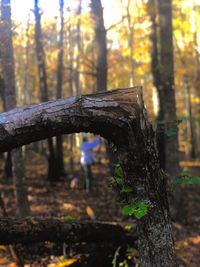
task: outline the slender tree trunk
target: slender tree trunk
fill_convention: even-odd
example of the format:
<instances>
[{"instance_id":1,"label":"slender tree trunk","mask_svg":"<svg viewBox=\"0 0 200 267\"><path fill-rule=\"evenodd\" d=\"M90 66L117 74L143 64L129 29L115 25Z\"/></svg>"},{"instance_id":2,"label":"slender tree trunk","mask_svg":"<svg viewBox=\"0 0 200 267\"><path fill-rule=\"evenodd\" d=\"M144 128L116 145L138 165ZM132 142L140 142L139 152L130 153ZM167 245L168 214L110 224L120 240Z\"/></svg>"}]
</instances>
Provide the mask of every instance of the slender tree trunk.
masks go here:
<instances>
[{"instance_id":1,"label":"slender tree trunk","mask_svg":"<svg viewBox=\"0 0 200 267\"><path fill-rule=\"evenodd\" d=\"M174 73L173 50L172 27L172 9L171 0L166 0L163 2L162 0L158 0L158 8L160 27L160 54L161 82L159 90L163 90L164 94L164 98L163 102L164 106L164 118L167 124L167 130L173 130L173 136L165 134L166 140L165 146L166 164L166 170L172 178L177 176L180 170L179 167L179 161L178 138L178 129L176 123L177 120L176 113L175 88L174 83Z\"/></svg>"},{"instance_id":2,"label":"slender tree trunk","mask_svg":"<svg viewBox=\"0 0 200 267\"><path fill-rule=\"evenodd\" d=\"M30 75L29 70L30 59L29 54L30 38L29 34L30 24L30 12L28 18L27 23L25 35L26 37L27 42L26 40L25 55L25 61L24 78L24 98L25 104L30 104L31 102L31 94L29 86Z\"/></svg>"},{"instance_id":3,"label":"slender tree trunk","mask_svg":"<svg viewBox=\"0 0 200 267\"><path fill-rule=\"evenodd\" d=\"M97 92L106 91L107 89L107 47L106 30L104 25L103 10L101 2L101 0L91 0L91 6L95 24L95 34L97 53L97 68L96 66L97 72Z\"/></svg>"},{"instance_id":4,"label":"slender tree trunk","mask_svg":"<svg viewBox=\"0 0 200 267\"><path fill-rule=\"evenodd\" d=\"M2 0L1 5L1 13L3 25L3 30L1 42L2 62L2 66L4 79L5 89L4 91L5 107L7 111L16 107L16 97L15 78L14 61L12 39L12 32L11 15L11 11L10 0ZM11 160L13 164L13 172L14 176L13 179L15 192L17 203L17 208L19 216L24 216L28 215L30 211L28 201L26 188L24 182L24 175L25 171L24 168L24 164L22 154L22 149L20 148L12 151Z\"/></svg>"},{"instance_id":5,"label":"slender tree trunk","mask_svg":"<svg viewBox=\"0 0 200 267\"><path fill-rule=\"evenodd\" d=\"M198 49L199 45L198 40L197 20L199 19L198 14L196 14L196 8L197 8L195 0L193 0L193 11L191 15L193 16L194 22L194 41L195 55L196 67L195 84L196 94L199 99L200 99L200 53ZM196 156L196 150L199 150L200 146L200 142L199 140L200 138L194 138L196 137L195 134L194 134L192 143L195 143L196 146L195 153L193 153L193 158L197 157ZM198 120L196 126L197 124L196 130L200 129L200 121ZM197 114L200 114L200 110L197 106ZM194 128L194 132L195 132L195 126Z\"/></svg>"},{"instance_id":6,"label":"slender tree trunk","mask_svg":"<svg viewBox=\"0 0 200 267\"><path fill-rule=\"evenodd\" d=\"M13 177L12 164L11 152L7 152L5 155L5 163L4 168L5 174L7 181L12 180ZM0 93L3 104L3 108L5 112L6 111L5 100L5 86L3 78L0 75ZM3 35L3 32L0 33L1 34Z\"/></svg>"},{"instance_id":7,"label":"slender tree trunk","mask_svg":"<svg viewBox=\"0 0 200 267\"><path fill-rule=\"evenodd\" d=\"M41 15L38 4L39 0L34 0L35 27L35 37L36 49L36 53L38 64L39 83L40 87L41 101L47 101L48 99L48 93L47 78L46 71L45 56L43 47L42 42L41 20ZM56 181L58 178L58 169L55 152L54 149L53 141L50 137L50 139L48 139L48 148L49 152L48 159L48 180L52 181Z\"/></svg>"},{"instance_id":8,"label":"slender tree trunk","mask_svg":"<svg viewBox=\"0 0 200 267\"><path fill-rule=\"evenodd\" d=\"M152 71L154 79L154 84L158 90L159 102L158 127L158 146L161 165L172 178L177 176L179 172L179 163L178 140L178 130L176 122L176 105L175 98L174 75L173 52L172 29L172 15L171 0L167 0L164 2L160 0L149 0L149 8L152 25L152 33L151 37L152 43ZM159 17L159 29L156 23L156 17Z\"/></svg>"},{"instance_id":9,"label":"slender tree trunk","mask_svg":"<svg viewBox=\"0 0 200 267\"><path fill-rule=\"evenodd\" d=\"M134 62L134 51L133 46L134 32L134 28L133 24L131 20L130 8L131 0L128 0L126 8L127 17L128 25L128 32L129 30L128 39L128 46L130 50L130 70L131 68L130 75L130 82L129 80L130 86L132 86L134 85L134 67L135 69Z\"/></svg>"},{"instance_id":10,"label":"slender tree trunk","mask_svg":"<svg viewBox=\"0 0 200 267\"><path fill-rule=\"evenodd\" d=\"M79 16L76 28L76 39L75 37L76 52L77 56L76 57L76 69L74 75L75 73L74 82L75 80L76 95L79 96L81 95L81 91L80 74L80 60L81 42L81 21L80 17L82 10L82 0L79 0L79 2L77 10L77 16Z\"/></svg>"},{"instance_id":11,"label":"slender tree trunk","mask_svg":"<svg viewBox=\"0 0 200 267\"><path fill-rule=\"evenodd\" d=\"M46 68L44 51L42 43L42 39L41 22L41 15L40 10L38 5L39 1L40 0L34 0L35 6L34 10L35 18L35 35L36 53L38 65L39 82L41 98L41 101L47 101L48 99L48 92L47 81Z\"/></svg>"},{"instance_id":12,"label":"slender tree trunk","mask_svg":"<svg viewBox=\"0 0 200 267\"><path fill-rule=\"evenodd\" d=\"M64 4L64 0L59 0L60 8L60 32L58 48L58 54L57 73L57 99L61 98L62 97L62 93L63 75L63 56L64 50L63 45L64 25L64 16L63 12ZM56 137L56 154L58 169L58 174L60 178L65 173L64 166L63 153L63 149L62 136L61 135Z\"/></svg>"},{"instance_id":13,"label":"slender tree trunk","mask_svg":"<svg viewBox=\"0 0 200 267\"><path fill-rule=\"evenodd\" d=\"M107 34L104 23L103 10L101 0L91 0L91 6L95 24L95 35L97 59L96 75L97 79L97 90L95 91L100 92L107 91L107 74L108 70L107 55ZM116 162L115 161L115 157L111 149L108 144L107 142L106 145L107 156L109 160L109 167L111 175L113 174L114 166ZM100 151L101 147L100 146L98 151L100 154Z\"/></svg>"},{"instance_id":14,"label":"slender tree trunk","mask_svg":"<svg viewBox=\"0 0 200 267\"><path fill-rule=\"evenodd\" d=\"M162 1L160 0L149 0L149 8L152 25L152 71L154 79L154 84L157 88L159 99L159 111L158 118L157 141L160 159L160 166L167 172L169 181L171 181L178 176L180 172L179 163L178 135L178 131L176 113L175 88L174 83L173 45L172 36L172 13L171 0ZM182 192L178 188L171 198L171 210L174 218L178 219L183 218L184 213L180 206L182 203ZM157 27L156 21L159 21L159 27ZM158 16L159 20L155 20Z\"/></svg>"},{"instance_id":15,"label":"slender tree trunk","mask_svg":"<svg viewBox=\"0 0 200 267\"><path fill-rule=\"evenodd\" d=\"M191 100L191 94L190 87L189 83L188 78L187 76L184 76L184 85L186 93L186 102L188 113L189 126L190 136L190 143L191 145L190 156L192 159L196 158L196 152L195 147L196 145L195 140L196 140L195 136L193 120L193 116Z\"/></svg>"},{"instance_id":16,"label":"slender tree trunk","mask_svg":"<svg viewBox=\"0 0 200 267\"><path fill-rule=\"evenodd\" d=\"M7 181L12 180L13 176L12 160L11 152L10 151L6 153L5 161L4 172L5 170L6 179L7 179L9 180Z\"/></svg>"},{"instance_id":17,"label":"slender tree trunk","mask_svg":"<svg viewBox=\"0 0 200 267\"><path fill-rule=\"evenodd\" d=\"M159 159L161 168L165 169L165 163L166 159L165 152L165 137L163 128L162 124L159 123L163 121L164 121L164 95L163 90L160 90L161 86L161 82L160 63L160 54L158 42L158 27L156 21L157 12L156 8L156 4L155 0L149 0L148 6L149 10L150 17L152 25L151 36L151 41L152 45L151 52L151 69L153 77L153 83L157 90L158 94L159 105L159 109L157 119L157 126L156 137L159 156Z\"/></svg>"},{"instance_id":18,"label":"slender tree trunk","mask_svg":"<svg viewBox=\"0 0 200 267\"><path fill-rule=\"evenodd\" d=\"M68 49L69 53L67 55L67 59L69 67L68 70L69 71L68 74L69 93L70 96L72 96L74 95L73 84L73 77L74 77L73 73L73 69L74 53L74 48L73 37L72 26L69 20L68 27Z\"/></svg>"}]
</instances>

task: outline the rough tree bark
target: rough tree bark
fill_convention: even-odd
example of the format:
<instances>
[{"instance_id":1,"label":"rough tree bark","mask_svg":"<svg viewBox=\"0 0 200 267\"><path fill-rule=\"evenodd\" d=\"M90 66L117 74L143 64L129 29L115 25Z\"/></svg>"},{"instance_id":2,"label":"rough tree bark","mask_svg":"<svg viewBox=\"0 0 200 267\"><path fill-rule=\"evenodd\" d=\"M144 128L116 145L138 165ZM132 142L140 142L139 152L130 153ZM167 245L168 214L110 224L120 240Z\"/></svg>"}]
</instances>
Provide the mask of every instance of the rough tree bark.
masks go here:
<instances>
[{"instance_id":1,"label":"rough tree bark","mask_svg":"<svg viewBox=\"0 0 200 267\"><path fill-rule=\"evenodd\" d=\"M90 132L99 134L113 143L115 153L124 171L123 185L132 187L132 192L126 194L126 199L129 204L134 199L147 203L149 208L149 212L138 221L138 242L139 250L143 267L160 267L162 266L171 267L175 266L174 255L173 242L166 190L166 178L159 165L157 152L154 141L154 133L151 126L147 121L146 112L143 104L141 88L131 88L123 90L118 90L79 97L73 97L66 99L62 99L20 109L16 109L0 115L0 151L5 151L21 145L56 135L77 132Z\"/></svg>"},{"instance_id":2,"label":"rough tree bark","mask_svg":"<svg viewBox=\"0 0 200 267\"><path fill-rule=\"evenodd\" d=\"M1 49L2 66L4 82L5 89L4 91L5 109L8 110L12 109L16 107L16 98L15 79L14 60L12 38L12 32L11 11L10 0L1 0L1 17L3 24L2 28ZM13 179L16 198L17 204L18 215L22 217L28 215L30 211L27 197L27 193L26 188L24 182L24 165L22 153L22 149L20 148L12 151L12 155L7 154L12 157L11 158L13 170Z\"/></svg>"}]
</instances>

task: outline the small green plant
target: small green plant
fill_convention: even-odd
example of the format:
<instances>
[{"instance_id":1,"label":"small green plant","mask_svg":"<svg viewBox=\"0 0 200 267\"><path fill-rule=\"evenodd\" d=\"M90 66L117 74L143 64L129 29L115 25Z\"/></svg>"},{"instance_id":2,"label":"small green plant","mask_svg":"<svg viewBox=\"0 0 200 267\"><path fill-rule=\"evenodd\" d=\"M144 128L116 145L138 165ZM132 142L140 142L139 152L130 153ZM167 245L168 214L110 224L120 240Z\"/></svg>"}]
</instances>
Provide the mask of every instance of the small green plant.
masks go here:
<instances>
[{"instance_id":1,"label":"small green plant","mask_svg":"<svg viewBox=\"0 0 200 267\"><path fill-rule=\"evenodd\" d=\"M120 164L116 164L115 167L114 171L114 175L113 179L117 185L119 190L119 196L120 204L124 203L122 204L128 203L124 206L121 211L123 215L131 216L133 215L136 219L140 219L147 214L149 206L149 205L142 201L138 201L136 198L131 201L131 203L129 203L128 198L130 199L130 195L132 199L133 198L134 188L129 185L124 184L124 175L123 170Z\"/></svg>"},{"instance_id":2,"label":"small green plant","mask_svg":"<svg viewBox=\"0 0 200 267\"><path fill-rule=\"evenodd\" d=\"M129 224L128 224L126 225L125 225L124 229L129 232L133 229L133 226Z\"/></svg>"},{"instance_id":3,"label":"small green plant","mask_svg":"<svg viewBox=\"0 0 200 267\"><path fill-rule=\"evenodd\" d=\"M136 219L140 219L148 213L149 205L142 201L133 200L130 204L127 205L122 208L122 214L125 215L131 216L133 215Z\"/></svg>"},{"instance_id":4,"label":"small green plant","mask_svg":"<svg viewBox=\"0 0 200 267\"><path fill-rule=\"evenodd\" d=\"M173 181L172 184L172 185L176 186L174 185L185 185L200 184L200 177L196 176L194 176L191 174L187 172L182 172L178 177L178 178Z\"/></svg>"},{"instance_id":5,"label":"small green plant","mask_svg":"<svg viewBox=\"0 0 200 267\"><path fill-rule=\"evenodd\" d=\"M116 250L114 254L114 256L112 262L113 267L117 267L117 259L119 255L119 252L121 248L120 245Z\"/></svg>"},{"instance_id":6,"label":"small green plant","mask_svg":"<svg viewBox=\"0 0 200 267\"><path fill-rule=\"evenodd\" d=\"M65 217L64 215L64 219L63 217L64 221L73 221L78 219L74 216L70 215L66 215Z\"/></svg>"},{"instance_id":7,"label":"small green plant","mask_svg":"<svg viewBox=\"0 0 200 267\"><path fill-rule=\"evenodd\" d=\"M125 261L119 263L119 267L129 267L128 262L127 264L127 260L123 260Z\"/></svg>"},{"instance_id":8,"label":"small green plant","mask_svg":"<svg viewBox=\"0 0 200 267\"><path fill-rule=\"evenodd\" d=\"M133 188L132 188L129 186L123 186L121 190L121 193L129 193L133 192Z\"/></svg>"},{"instance_id":9,"label":"small green plant","mask_svg":"<svg viewBox=\"0 0 200 267\"><path fill-rule=\"evenodd\" d=\"M120 164L116 164L115 166L114 173L114 179L118 185L119 184L122 185L123 183L124 176L123 171L123 170Z\"/></svg>"}]
</instances>

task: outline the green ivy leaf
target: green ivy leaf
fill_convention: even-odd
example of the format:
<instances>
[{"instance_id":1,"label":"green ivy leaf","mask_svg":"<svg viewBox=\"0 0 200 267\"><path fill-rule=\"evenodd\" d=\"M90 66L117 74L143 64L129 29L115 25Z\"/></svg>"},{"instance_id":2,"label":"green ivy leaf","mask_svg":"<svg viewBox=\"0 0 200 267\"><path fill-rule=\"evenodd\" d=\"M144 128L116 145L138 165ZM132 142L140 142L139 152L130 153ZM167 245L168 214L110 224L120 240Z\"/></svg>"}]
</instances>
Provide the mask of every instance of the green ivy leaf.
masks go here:
<instances>
[{"instance_id":1,"label":"green ivy leaf","mask_svg":"<svg viewBox=\"0 0 200 267\"><path fill-rule=\"evenodd\" d=\"M122 208L122 214L125 215L129 215L129 216L133 215L134 211L134 209L130 204L125 206Z\"/></svg>"},{"instance_id":2,"label":"green ivy leaf","mask_svg":"<svg viewBox=\"0 0 200 267\"><path fill-rule=\"evenodd\" d=\"M138 202L138 206L135 210L134 215L137 219L141 219L143 216L147 214L148 210L148 204L147 206L144 202L140 202L139 204Z\"/></svg>"},{"instance_id":3,"label":"green ivy leaf","mask_svg":"<svg viewBox=\"0 0 200 267\"><path fill-rule=\"evenodd\" d=\"M136 219L140 219L145 215L146 215L148 211L148 207L149 207L146 203L137 201L133 201L133 202L129 204L122 208L122 214L125 215L131 216L134 215Z\"/></svg>"},{"instance_id":4,"label":"green ivy leaf","mask_svg":"<svg viewBox=\"0 0 200 267\"><path fill-rule=\"evenodd\" d=\"M121 193L128 193L133 192L133 188L132 188L129 186L123 186L122 191L121 189Z\"/></svg>"},{"instance_id":5,"label":"green ivy leaf","mask_svg":"<svg viewBox=\"0 0 200 267\"><path fill-rule=\"evenodd\" d=\"M114 170L115 176L123 178L123 172L122 168L120 164L116 164L115 167L115 172Z\"/></svg>"},{"instance_id":6,"label":"green ivy leaf","mask_svg":"<svg viewBox=\"0 0 200 267\"><path fill-rule=\"evenodd\" d=\"M116 164L115 166L114 173L114 179L115 179L117 183L121 184L123 181L123 177L124 177L122 168L120 164Z\"/></svg>"}]
</instances>

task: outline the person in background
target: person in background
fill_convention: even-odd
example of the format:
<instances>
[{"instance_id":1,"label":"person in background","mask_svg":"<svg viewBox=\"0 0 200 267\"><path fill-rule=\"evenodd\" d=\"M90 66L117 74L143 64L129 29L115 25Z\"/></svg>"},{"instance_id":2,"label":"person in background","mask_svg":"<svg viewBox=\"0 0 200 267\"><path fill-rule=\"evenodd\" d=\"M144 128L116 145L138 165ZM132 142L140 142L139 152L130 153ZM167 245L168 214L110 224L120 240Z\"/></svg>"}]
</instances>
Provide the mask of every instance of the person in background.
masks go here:
<instances>
[{"instance_id":1,"label":"person in background","mask_svg":"<svg viewBox=\"0 0 200 267\"><path fill-rule=\"evenodd\" d=\"M94 161L94 154L93 149L98 146L100 145L100 139L98 138L91 142L89 142L87 137L85 135L83 138L83 141L80 148L81 152L81 165L82 165L85 177L85 188L87 193L89 193L91 191L92 175L91 167Z\"/></svg>"},{"instance_id":2,"label":"person in background","mask_svg":"<svg viewBox=\"0 0 200 267\"><path fill-rule=\"evenodd\" d=\"M79 179L76 177L75 177L71 180L70 184L70 188L73 190L75 190L79 188Z\"/></svg>"}]
</instances>

